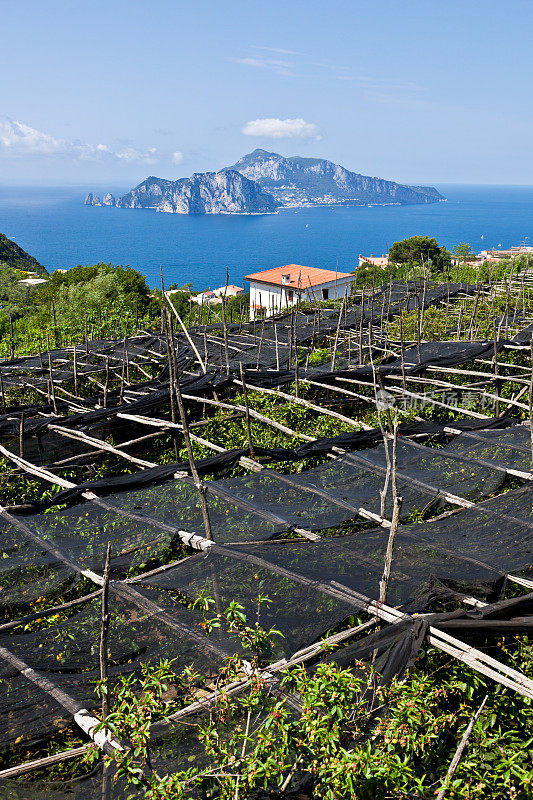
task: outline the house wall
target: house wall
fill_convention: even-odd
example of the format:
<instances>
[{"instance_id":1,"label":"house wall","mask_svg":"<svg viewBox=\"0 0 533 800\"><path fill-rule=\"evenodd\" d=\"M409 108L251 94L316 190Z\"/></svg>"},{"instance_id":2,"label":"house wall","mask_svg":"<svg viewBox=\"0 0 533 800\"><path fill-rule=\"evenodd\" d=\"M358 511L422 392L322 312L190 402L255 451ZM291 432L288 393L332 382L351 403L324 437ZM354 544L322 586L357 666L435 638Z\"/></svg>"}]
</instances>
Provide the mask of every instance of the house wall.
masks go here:
<instances>
[{"instance_id":1,"label":"house wall","mask_svg":"<svg viewBox=\"0 0 533 800\"><path fill-rule=\"evenodd\" d=\"M328 293L328 299L338 299L344 296L346 285L350 291L351 283L355 280L355 276L348 278L344 278L327 282L299 292L289 286L276 286L255 281L250 281L250 320L255 319L258 314L254 306L263 306L266 310L266 315L271 316L297 304L299 295L303 301L310 300L322 301L323 297L322 290L326 289ZM292 299L289 298L292 290Z\"/></svg>"}]
</instances>

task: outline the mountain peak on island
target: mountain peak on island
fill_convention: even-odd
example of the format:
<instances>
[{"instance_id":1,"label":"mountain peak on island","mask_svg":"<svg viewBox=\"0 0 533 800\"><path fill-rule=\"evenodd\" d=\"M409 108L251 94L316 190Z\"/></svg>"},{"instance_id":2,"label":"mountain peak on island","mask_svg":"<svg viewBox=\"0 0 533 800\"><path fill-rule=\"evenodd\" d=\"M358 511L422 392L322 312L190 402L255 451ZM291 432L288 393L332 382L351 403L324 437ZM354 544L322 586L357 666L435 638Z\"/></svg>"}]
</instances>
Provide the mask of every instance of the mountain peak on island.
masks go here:
<instances>
[{"instance_id":1,"label":"mountain peak on island","mask_svg":"<svg viewBox=\"0 0 533 800\"><path fill-rule=\"evenodd\" d=\"M258 148L244 156L228 169L238 171L261 186L263 190L272 194L281 207L328 205L399 204L420 204L437 202L445 198L434 188L405 185L392 181L351 172L342 166L325 159L296 156L288 157Z\"/></svg>"}]
</instances>

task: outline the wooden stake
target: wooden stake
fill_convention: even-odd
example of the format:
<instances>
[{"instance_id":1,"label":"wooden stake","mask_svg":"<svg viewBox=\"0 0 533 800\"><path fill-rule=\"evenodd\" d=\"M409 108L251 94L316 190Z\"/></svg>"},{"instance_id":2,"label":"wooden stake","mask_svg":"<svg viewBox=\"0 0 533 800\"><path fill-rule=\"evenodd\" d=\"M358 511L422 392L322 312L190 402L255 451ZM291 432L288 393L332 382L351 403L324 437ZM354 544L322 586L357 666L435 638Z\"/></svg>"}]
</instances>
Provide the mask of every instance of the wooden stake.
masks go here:
<instances>
[{"instance_id":1,"label":"wooden stake","mask_svg":"<svg viewBox=\"0 0 533 800\"><path fill-rule=\"evenodd\" d=\"M226 366L226 374L229 375L230 371L229 355L228 342L228 335L226 319L226 295L222 299L222 314L223 324L224 346ZM227 290L228 277L227 275L226 280L226 288Z\"/></svg>"},{"instance_id":2,"label":"wooden stake","mask_svg":"<svg viewBox=\"0 0 533 800\"><path fill-rule=\"evenodd\" d=\"M482 712L489 696L486 694L480 706L471 719L462 737L448 769L444 784L438 794L436 800L443 800L447 790L459 763L475 724Z\"/></svg>"},{"instance_id":3,"label":"wooden stake","mask_svg":"<svg viewBox=\"0 0 533 800\"><path fill-rule=\"evenodd\" d=\"M247 388L242 361L239 365L240 369L240 375L243 388L243 394L245 410L245 416L250 458L255 458L255 453L253 445L251 430L250 416L248 402L248 397Z\"/></svg>"},{"instance_id":4,"label":"wooden stake","mask_svg":"<svg viewBox=\"0 0 533 800\"><path fill-rule=\"evenodd\" d=\"M170 316L169 314L165 319L165 327L167 350L169 373L169 390L172 422L176 424L175 396L174 385L176 378L174 369L173 356L174 352L171 348L170 343L172 335L172 324ZM176 462L179 461L179 449L175 430L172 430L172 436Z\"/></svg>"},{"instance_id":5,"label":"wooden stake","mask_svg":"<svg viewBox=\"0 0 533 800\"><path fill-rule=\"evenodd\" d=\"M212 541L213 539L206 496L206 491L204 486L200 479L195 463L189 432L189 427L180 387L179 381L175 379L174 386L178 407L180 415L191 474L195 485L198 492L204 525L205 534L207 539Z\"/></svg>"},{"instance_id":6,"label":"wooden stake","mask_svg":"<svg viewBox=\"0 0 533 800\"><path fill-rule=\"evenodd\" d=\"M77 364L77 348L74 344L73 361L73 371L74 387L74 391L77 396L78 394L78 387Z\"/></svg>"},{"instance_id":7,"label":"wooden stake","mask_svg":"<svg viewBox=\"0 0 533 800\"><path fill-rule=\"evenodd\" d=\"M19 453L21 458L25 457L24 456L24 412L22 412L20 417L19 436Z\"/></svg>"},{"instance_id":8,"label":"wooden stake","mask_svg":"<svg viewBox=\"0 0 533 800\"><path fill-rule=\"evenodd\" d=\"M53 377L51 356L49 340L49 337L47 333L48 362L49 375L51 395L54 411L57 416L57 407L55 393L55 389L53 381Z\"/></svg>"},{"instance_id":9,"label":"wooden stake","mask_svg":"<svg viewBox=\"0 0 533 800\"><path fill-rule=\"evenodd\" d=\"M402 383L404 391L406 388L405 363L405 348L404 344L403 321L402 314L400 313L399 321L400 329L400 335L401 357Z\"/></svg>"},{"instance_id":10,"label":"wooden stake","mask_svg":"<svg viewBox=\"0 0 533 800\"><path fill-rule=\"evenodd\" d=\"M529 421L531 440L531 457L532 463L531 468L533 471L533 336L530 343L531 359L531 377L529 389Z\"/></svg>"},{"instance_id":11,"label":"wooden stake","mask_svg":"<svg viewBox=\"0 0 533 800\"><path fill-rule=\"evenodd\" d=\"M497 337L497 329L496 320L494 320L494 353L493 357L494 369L494 378L495 392L497 396L496 404L495 409L495 415L499 417L500 411L500 402L499 398L500 394L500 386L498 378L498 364Z\"/></svg>"},{"instance_id":12,"label":"wooden stake","mask_svg":"<svg viewBox=\"0 0 533 800\"><path fill-rule=\"evenodd\" d=\"M10 334L10 358L13 359L14 357L15 350L14 343L14 335L13 322L11 312L9 312Z\"/></svg>"},{"instance_id":13,"label":"wooden stake","mask_svg":"<svg viewBox=\"0 0 533 800\"><path fill-rule=\"evenodd\" d=\"M108 543L104 570L103 574L102 595L101 633L100 638L100 677L102 684L102 721L105 721L109 712L109 697L108 693L109 687L107 681L107 652L108 648L109 614L108 608L109 588L111 548L111 543Z\"/></svg>"},{"instance_id":14,"label":"wooden stake","mask_svg":"<svg viewBox=\"0 0 533 800\"><path fill-rule=\"evenodd\" d=\"M335 369L336 356L337 352L338 342L341 323L344 306L346 302L347 292L347 288L346 286L344 295L339 314L339 317L336 332L334 344L334 348L331 363L331 371L333 372Z\"/></svg>"}]
</instances>

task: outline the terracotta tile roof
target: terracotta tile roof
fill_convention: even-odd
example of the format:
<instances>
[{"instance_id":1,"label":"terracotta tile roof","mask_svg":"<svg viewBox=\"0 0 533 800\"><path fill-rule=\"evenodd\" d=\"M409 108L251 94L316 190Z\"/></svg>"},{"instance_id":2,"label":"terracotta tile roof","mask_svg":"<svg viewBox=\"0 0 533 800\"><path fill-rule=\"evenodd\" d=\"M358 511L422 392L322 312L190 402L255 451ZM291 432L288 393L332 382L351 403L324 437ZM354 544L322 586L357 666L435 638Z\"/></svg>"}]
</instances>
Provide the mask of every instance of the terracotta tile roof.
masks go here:
<instances>
[{"instance_id":1,"label":"terracotta tile roof","mask_svg":"<svg viewBox=\"0 0 533 800\"><path fill-rule=\"evenodd\" d=\"M258 281L279 286L287 286L293 289L298 288L305 289L306 287L318 285L349 277L356 278L349 273L337 272L330 270L320 269L301 265L291 264L280 267L255 273L245 276L245 280ZM290 273L290 282L286 284L282 283L282 276Z\"/></svg>"}]
</instances>

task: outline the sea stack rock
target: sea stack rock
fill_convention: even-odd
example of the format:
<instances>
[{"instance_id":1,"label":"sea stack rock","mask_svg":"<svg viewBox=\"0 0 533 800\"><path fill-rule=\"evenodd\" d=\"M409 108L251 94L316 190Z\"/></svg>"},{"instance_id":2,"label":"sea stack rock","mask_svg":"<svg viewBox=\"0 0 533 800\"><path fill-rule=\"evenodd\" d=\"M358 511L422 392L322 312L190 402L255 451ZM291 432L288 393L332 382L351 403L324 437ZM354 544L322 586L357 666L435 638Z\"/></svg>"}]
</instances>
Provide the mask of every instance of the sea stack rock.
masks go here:
<instances>
[{"instance_id":1,"label":"sea stack rock","mask_svg":"<svg viewBox=\"0 0 533 800\"><path fill-rule=\"evenodd\" d=\"M105 206L114 206L116 205L116 201L114 197L111 193L107 192L104 196L102 201L102 205Z\"/></svg>"},{"instance_id":2,"label":"sea stack rock","mask_svg":"<svg viewBox=\"0 0 533 800\"><path fill-rule=\"evenodd\" d=\"M92 193L88 193L85 199L85 205L96 206L102 206L102 202L100 198Z\"/></svg>"}]
</instances>

